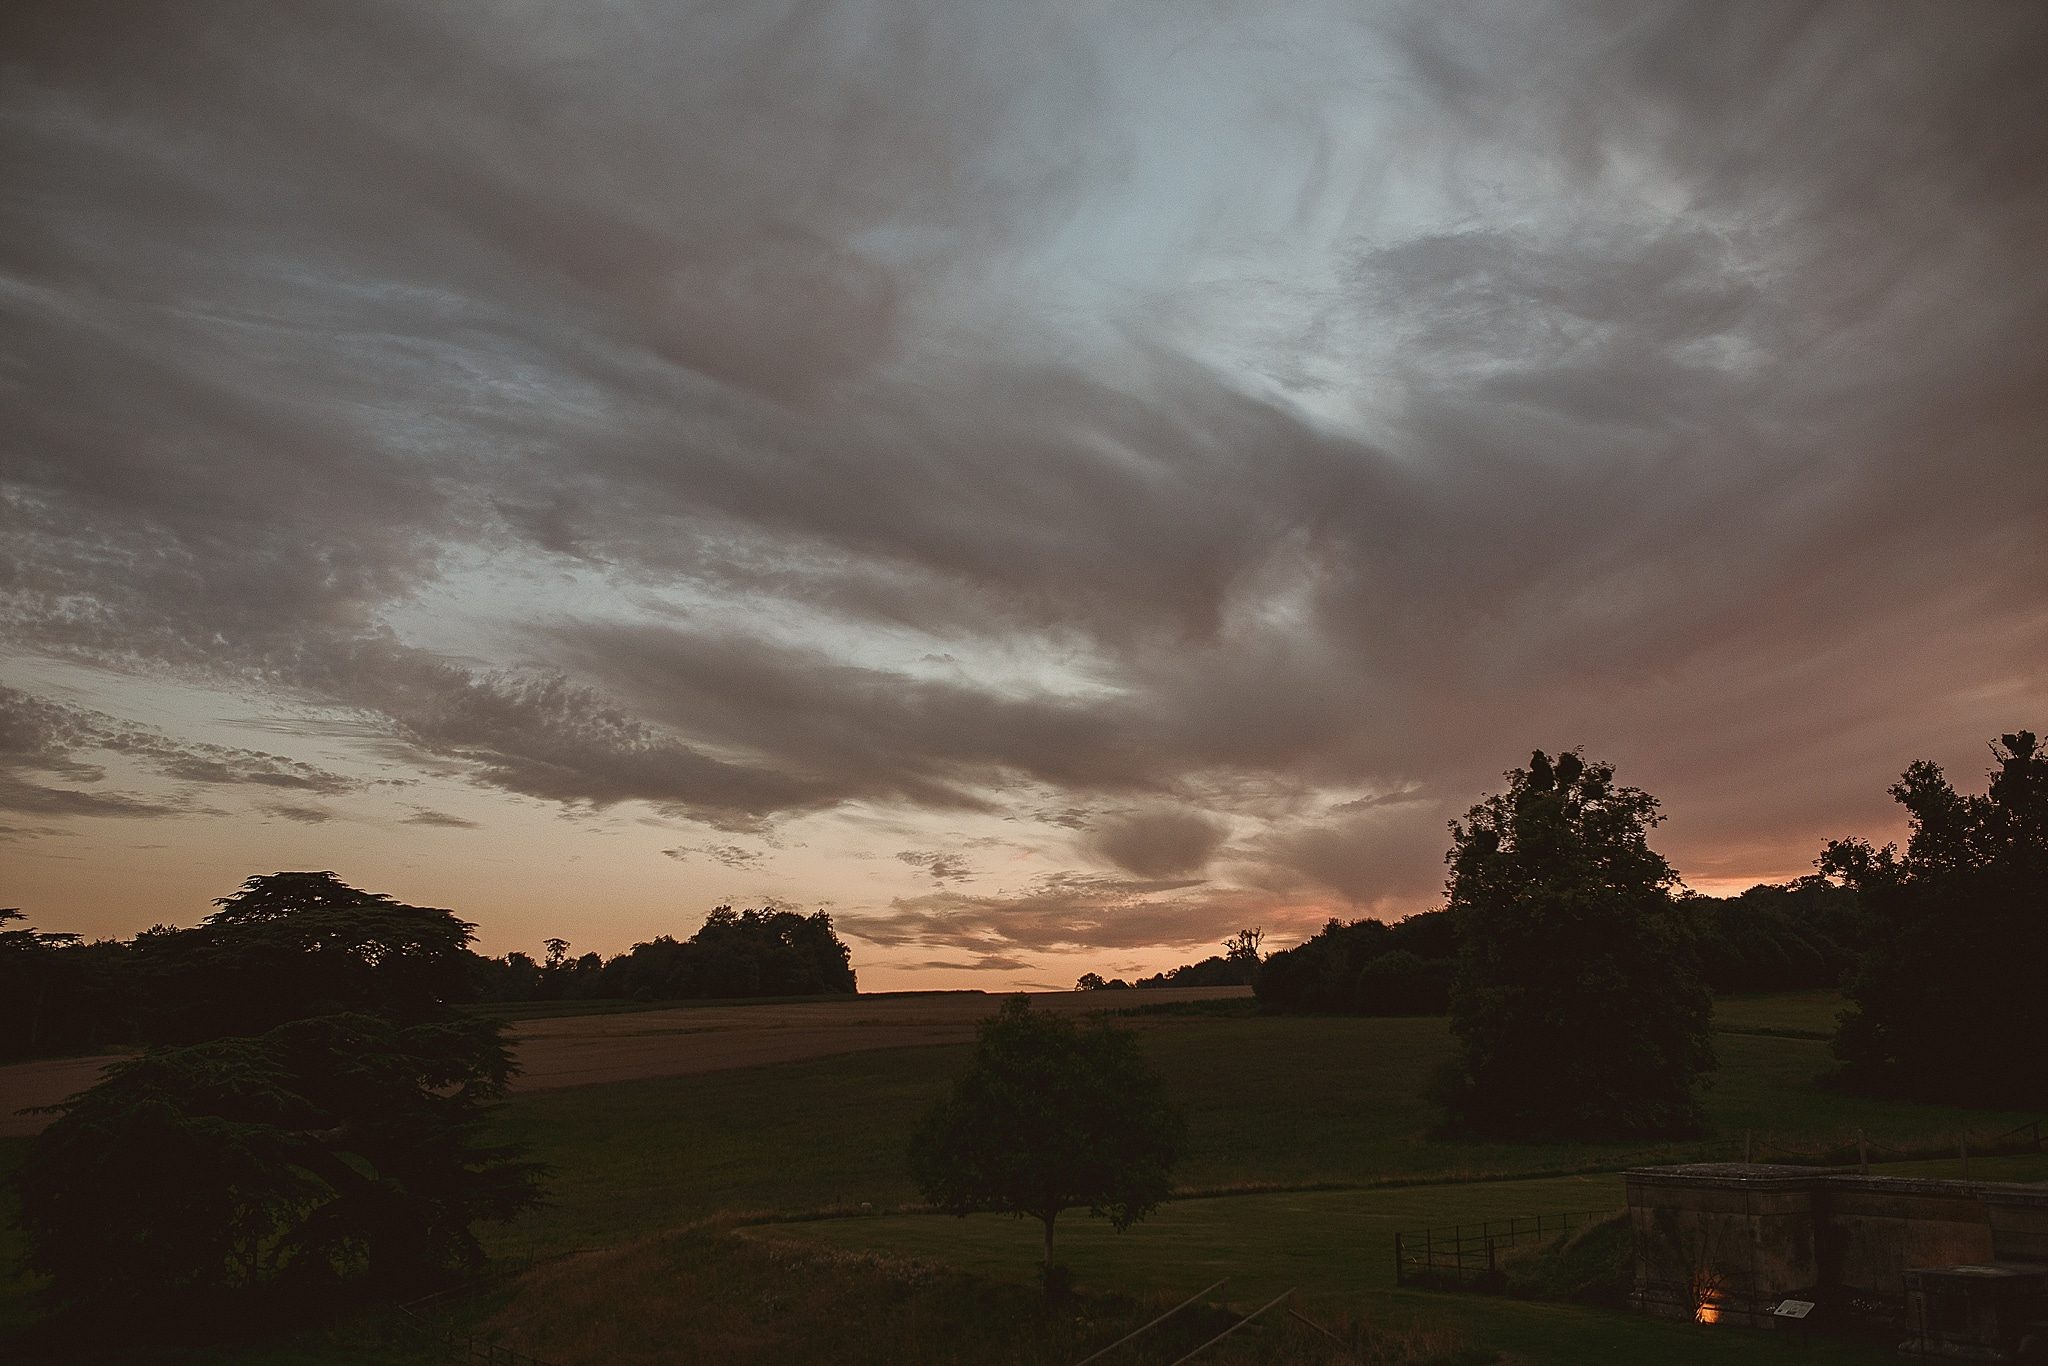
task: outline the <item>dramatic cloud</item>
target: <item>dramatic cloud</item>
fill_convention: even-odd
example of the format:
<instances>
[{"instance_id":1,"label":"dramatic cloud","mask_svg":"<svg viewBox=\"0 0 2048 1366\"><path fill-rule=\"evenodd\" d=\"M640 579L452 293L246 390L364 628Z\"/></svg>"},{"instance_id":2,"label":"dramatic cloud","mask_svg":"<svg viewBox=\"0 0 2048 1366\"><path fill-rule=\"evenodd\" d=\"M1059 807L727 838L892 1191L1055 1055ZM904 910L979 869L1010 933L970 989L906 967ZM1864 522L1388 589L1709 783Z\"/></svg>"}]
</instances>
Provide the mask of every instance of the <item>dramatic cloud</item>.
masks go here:
<instances>
[{"instance_id":1,"label":"dramatic cloud","mask_svg":"<svg viewBox=\"0 0 2048 1366\"><path fill-rule=\"evenodd\" d=\"M1096 827L1087 843L1092 851L1140 878L1163 878L1201 872L1229 832L1226 824L1202 812L1165 808L1107 817Z\"/></svg>"},{"instance_id":2,"label":"dramatic cloud","mask_svg":"<svg viewBox=\"0 0 2048 1366\"><path fill-rule=\"evenodd\" d=\"M2048 13L2029 5L1715 3L1122 5L765 3L681 11L638 1L575 13L329 0L8 6L0 20L0 394L1 801L15 854L96 819L262 810L285 818L230 854L258 862L308 820L401 866L400 835L560 816L560 843L522 836L510 857L552 870L601 833L671 880L610 901L619 945L650 933L655 902L742 868L899 946L942 945L991 964L1056 946L1178 950L1240 927L1423 908L1441 887L1444 826L1532 749L1582 745L1667 802L1660 842L1690 878L1729 882L1800 872L1822 840L1891 819L1882 787L1912 757L1976 765L1986 736L2048 721L2048 271ZM749 849L799 825L818 839L768 863ZM223 743L261 724L288 755Z\"/></svg>"}]
</instances>

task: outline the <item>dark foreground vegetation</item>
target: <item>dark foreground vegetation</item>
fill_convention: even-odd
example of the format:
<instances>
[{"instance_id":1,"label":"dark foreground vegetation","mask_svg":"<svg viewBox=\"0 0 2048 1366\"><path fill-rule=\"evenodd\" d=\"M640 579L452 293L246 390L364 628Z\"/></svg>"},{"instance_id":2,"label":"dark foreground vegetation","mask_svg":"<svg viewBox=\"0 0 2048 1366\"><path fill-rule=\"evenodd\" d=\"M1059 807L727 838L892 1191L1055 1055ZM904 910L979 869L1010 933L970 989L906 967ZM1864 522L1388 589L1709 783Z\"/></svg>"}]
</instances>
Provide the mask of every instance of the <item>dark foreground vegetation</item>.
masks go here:
<instances>
[{"instance_id":1,"label":"dark foreground vegetation","mask_svg":"<svg viewBox=\"0 0 2048 1366\"><path fill-rule=\"evenodd\" d=\"M352 1313L366 1303L419 1293L476 1269L485 1257L472 1225L509 1218L537 1202L540 1166L483 1136L489 1104L501 1096L513 1065L498 1022L456 1015L470 926L443 909L413 907L347 886L329 873L284 873L251 879L193 931L153 930L111 962L152 991L132 1017L160 1046L109 1068L101 1083L66 1101L15 1172L24 1267L44 1279L41 1347L63 1342L87 1358L132 1356L144 1345L216 1342L228 1323L238 1333ZM17 971L35 985L34 971L86 950L40 937L19 947ZM35 1008L62 1019L48 990L35 996Z\"/></svg>"},{"instance_id":2,"label":"dark foreground vegetation","mask_svg":"<svg viewBox=\"0 0 2048 1366\"><path fill-rule=\"evenodd\" d=\"M1837 841L1823 854L1822 867L1857 889L1870 905L1879 929L1848 990L1853 1002L1835 1046L1851 1086L1923 1098L1983 1104L2040 1103L2048 1094L2048 1012L2042 972L2048 963L2048 757L2033 732L2001 736L1986 793L1960 795L1933 763L1915 763L1889 791L1909 815L1910 835L1905 853L1857 840Z\"/></svg>"}]
</instances>

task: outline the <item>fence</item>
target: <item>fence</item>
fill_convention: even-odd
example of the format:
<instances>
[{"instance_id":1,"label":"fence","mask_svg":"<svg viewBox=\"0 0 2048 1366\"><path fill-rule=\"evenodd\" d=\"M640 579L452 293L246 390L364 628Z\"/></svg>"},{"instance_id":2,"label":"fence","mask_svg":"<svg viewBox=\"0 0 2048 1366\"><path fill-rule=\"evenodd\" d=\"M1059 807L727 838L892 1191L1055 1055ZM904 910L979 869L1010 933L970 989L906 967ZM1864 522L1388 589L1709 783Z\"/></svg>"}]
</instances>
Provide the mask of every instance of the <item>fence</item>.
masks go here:
<instances>
[{"instance_id":1,"label":"fence","mask_svg":"<svg viewBox=\"0 0 2048 1366\"><path fill-rule=\"evenodd\" d=\"M1499 1266L1499 1250L1518 1244L1555 1239L1612 1216L1612 1210L1524 1216L1394 1234L1396 1284L1463 1289L1500 1289L1503 1282Z\"/></svg>"},{"instance_id":2,"label":"fence","mask_svg":"<svg viewBox=\"0 0 2048 1366\"><path fill-rule=\"evenodd\" d=\"M443 1346L449 1360L457 1366L555 1366L555 1364L480 1336L461 1332L451 1327L437 1326L417 1312L417 1306L446 1298L445 1292L400 1307L400 1312L416 1333Z\"/></svg>"},{"instance_id":3,"label":"fence","mask_svg":"<svg viewBox=\"0 0 2048 1366\"><path fill-rule=\"evenodd\" d=\"M450 1360L460 1366L551 1366L540 1359L519 1351L475 1337L451 1334L442 1339L448 1350Z\"/></svg>"}]
</instances>

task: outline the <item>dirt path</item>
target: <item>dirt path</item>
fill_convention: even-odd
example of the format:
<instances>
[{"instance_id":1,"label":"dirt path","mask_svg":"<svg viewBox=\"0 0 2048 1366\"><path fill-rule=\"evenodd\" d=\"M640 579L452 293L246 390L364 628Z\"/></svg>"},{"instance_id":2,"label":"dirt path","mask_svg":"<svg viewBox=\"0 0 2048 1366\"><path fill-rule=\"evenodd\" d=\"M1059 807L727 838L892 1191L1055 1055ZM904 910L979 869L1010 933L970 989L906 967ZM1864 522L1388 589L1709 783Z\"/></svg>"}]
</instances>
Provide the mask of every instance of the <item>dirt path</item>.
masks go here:
<instances>
[{"instance_id":1,"label":"dirt path","mask_svg":"<svg viewBox=\"0 0 2048 1366\"><path fill-rule=\"evenodd\" d=\"M509 1028L522 1071L512 1084L515 1091L540 1090L741 1068L875 1049L966 1041L1004 998L998 995L952 994L764 1005L683 1007L652 1011L522 1021ZM0 1067L0 1137L38 1133L50 1117L18 1113L22 1108L58 1102L93 1084L100 1070L123 1054L83 1058L42 1060ZM1032 995L1033 1007L1071 1013L1129 1005L1201 1000L1246 995L1246 988L1183 988L1104 996L1093 993L1045 993Z\"/></svg>"}]
</instances>

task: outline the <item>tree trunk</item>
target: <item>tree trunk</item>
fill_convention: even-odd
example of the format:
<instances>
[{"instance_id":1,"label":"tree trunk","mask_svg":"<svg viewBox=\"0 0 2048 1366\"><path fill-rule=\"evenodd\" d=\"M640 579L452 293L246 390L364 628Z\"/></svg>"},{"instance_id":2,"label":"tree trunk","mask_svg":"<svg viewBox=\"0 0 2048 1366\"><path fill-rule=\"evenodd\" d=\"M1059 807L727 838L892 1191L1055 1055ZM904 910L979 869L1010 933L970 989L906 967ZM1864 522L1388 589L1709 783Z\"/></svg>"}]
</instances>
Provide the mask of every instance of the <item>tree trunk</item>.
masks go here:
<instances>
[{"instance_id":1,"label":"tree trunk","mask_svg":"<svg viewBox=\"0 0 2048 1366\"><path fill-rule=\"evenodd\" d=\"M1053 1258L1055 1212L1042 1216L1044 1230L1043 1249L1043 1265L1049 1273L1054 1263Z\"/></svg>"}]
</instances>

